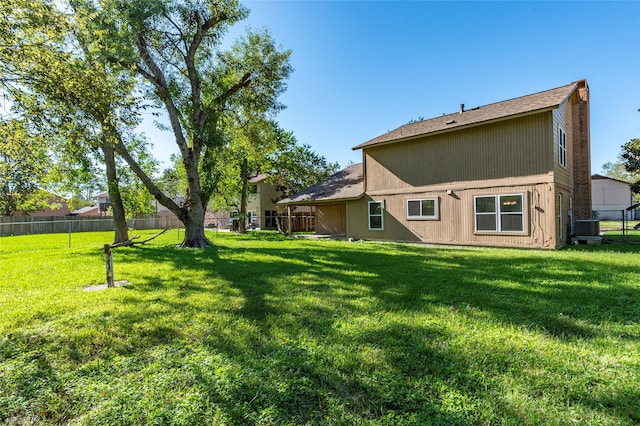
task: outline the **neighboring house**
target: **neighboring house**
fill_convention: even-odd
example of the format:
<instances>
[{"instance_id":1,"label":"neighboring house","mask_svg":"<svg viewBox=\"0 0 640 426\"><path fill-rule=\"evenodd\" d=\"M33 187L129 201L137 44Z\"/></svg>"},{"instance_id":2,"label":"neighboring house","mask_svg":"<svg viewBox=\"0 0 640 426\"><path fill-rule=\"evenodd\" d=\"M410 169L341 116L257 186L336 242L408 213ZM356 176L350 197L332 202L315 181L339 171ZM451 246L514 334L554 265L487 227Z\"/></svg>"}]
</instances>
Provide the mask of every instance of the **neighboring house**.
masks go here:
<instances>
[{"instance_id":1,"label":"neighboring house","mask_svg":"<svg viewBox=\"0 0 640 426\"><path fill-rule=\"evenodd\" d=\"M110 200L110 197L108 193L104 192L96 196L98 200L98 210L99 216L106 216L112 204Z\"/></svg>"},{"instance_id":2,"label":"neighboring house","mask_svg":"<svg viewBox=\"0 0 640 426\"><path fill-rule=\"evenodd\" d=\"M354 147L362 150L363 164L351 166L322 182L280 202L288 206L317 205L317 232L331 231L362 239L509 247L558 248L566 244L575 219L591 219L590 131L589 126L589 91L586 79L558 88L467 110L461 105L460 112L405 125Z\"/></svg>"},{"instance_id":3,"label":"neighboring house","mask_svg":"<svg viewBox=\"0 0 640 426\"><path fill-rule=\"evenodd\" d=\"M87 206L76 210L70 213L69 215L73 216L86 217L94 217L101 216L99 209L99 206L93 205L95 206Z\"/></svg>"},{"instance_id":4,"label":"neighboring house","mask_svg":"<svg viewBox=\"0 0 640 426\"><path fill-rule=\"evenodd\" d=\"M161 204L156 200L152 200L151 203L155 209L155 216L170 216L175 217L175 215L166 207ZM182 206L185 201L185 196L178 195L171 199L179 206Z\"/></svg>"},{"instance_id":5,"label":"neighboring house","mask_svg":"<svg viewBox=\"0 0 640 426\"><path fill-rule=\"evenodd\" d=\"M248 180L249 185L248 189L247 206L247 222L248 226L261 229L277 229L276 220L278 209L276 203L282 196L274 187L266 181L266 176L262 174L258 175Z\"/></svg>"},{"instance_id":6,"label":"neighboring house","mask_svg":"<svg viewBox=\"0 0 640 426\"><path fill-rule=\"evenodd\" d=\"M14 212L12 216L48 217L52 217L63 216L69 215L70 211L67 200L61 197L51 193L47 201L50 207L43 209L26 213L19 211Z\"/></svg>"},{"instance_id":7,"label":"neighboring house","mask_svg":"<svg viewBox=\"0 0 640 426\"><path fill-rule=\"evenodd\" d=\"M260 229L273 230L277 229L277 219L278 215L283 209L278 207L277 202L282 198L282 194L271 184L266 180L266 176L261 173L256 176L249 179L249 192L247 202L247 220L248 226L254 227ZM313 208L309 207L296 208L296 214L300 216L308 216L313 215Z\"/></svg>"},{"instance_id":8,"label":"neighboring house","mask_svg":"<svg viewBox=\"0 0 640 426\"><path fill-rule=\"evenodd\" d=\"M597 218L601 220L622 220L622 211L634 204L630 183L597 174L591 175L592 183L592 193L593 211Z\"/></svg>"},{"instance_id":9,"label":"neighboring house","mask_svg":"<svg viewBox=\"0 0 640 426\"><path fill-rule=\"evenodd\" d=\"M109 194L105 192L98 195L96 197L98 200L98 208L99 216L104 216L108 214L110 209L112 205ZM175 217L175 215L167 208L161 204L156 200L151 200L151 206L155 209L154 216L164 216ZM181 206L185 201L185 196L178 195L172 198L172 199L177 205Z\"/></svg>"}]
</instances>

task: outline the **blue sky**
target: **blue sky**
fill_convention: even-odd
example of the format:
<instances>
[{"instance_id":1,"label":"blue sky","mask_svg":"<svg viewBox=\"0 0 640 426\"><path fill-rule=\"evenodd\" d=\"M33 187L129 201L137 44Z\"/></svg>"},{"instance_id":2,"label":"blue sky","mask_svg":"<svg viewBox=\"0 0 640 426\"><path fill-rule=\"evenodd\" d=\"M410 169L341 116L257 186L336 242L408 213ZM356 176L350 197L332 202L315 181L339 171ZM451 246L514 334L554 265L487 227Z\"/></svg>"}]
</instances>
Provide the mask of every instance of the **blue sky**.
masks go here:
<instances>
[{"instance_id":1,"label":"blue sky","mask_svg":"<svg viewBox=\"0 0 640 426\"><path fill-rule=\"evenodd\" d=\"M361 161L361 151L352 151L352 147L419 117L429 118L457 111L461 102L470 108L558 87L586 77L591 88L591 137L592 173L598 173L603 163L616 160L622 144L640 134L640 2L532 2L328 1L245 1L251 13L248 19L234 28L229 37L242 33L247 26L257 29L268 28L277 42L284 48L292 50L291 62L295 70L288 82L288 90L280 99L288 108L279 114L278 120L284 129L293 131L299 141L307 144L330 161L344 164ZM169 133L158 133L146 125L147 135L155 141L157 157L164 161L175 148Z\"/></svg>"}]
</instances>

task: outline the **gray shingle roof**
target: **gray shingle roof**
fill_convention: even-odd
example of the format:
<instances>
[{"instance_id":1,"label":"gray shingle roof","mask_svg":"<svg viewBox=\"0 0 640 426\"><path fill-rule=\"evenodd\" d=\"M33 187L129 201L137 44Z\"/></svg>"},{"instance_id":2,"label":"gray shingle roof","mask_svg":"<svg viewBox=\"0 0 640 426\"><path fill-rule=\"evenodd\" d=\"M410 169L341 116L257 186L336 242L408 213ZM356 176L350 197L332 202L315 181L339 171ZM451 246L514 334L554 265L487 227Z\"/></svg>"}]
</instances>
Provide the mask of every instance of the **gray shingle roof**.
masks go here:
<instances>
[{"instance_id":1,"label":"gray shingle roof","mask_svg":"<svg viewBox=\"0 0 640 426\"><path fill-rule=\"evenodd\" d=\"M386 143L397 142L432 133L439 132L503 118L557 107L577 88L577 81L565 86L525 96L466 110L461 113L454 113L405 125L381 135L354 147L354 150Z\"/></svg>"},{"instance_id":2,"label":"gray shingle roof","mask_svg":"<svg viewBox=\"0 0 640 426\"><path fill-rule=\"evenodd\" d=\"M303 204L324 203L333 201L355 199L360 198L364 192L362 162L348 167L321 181L297 193L278 202L278 204Z\"/></svg>"}]
</instances>

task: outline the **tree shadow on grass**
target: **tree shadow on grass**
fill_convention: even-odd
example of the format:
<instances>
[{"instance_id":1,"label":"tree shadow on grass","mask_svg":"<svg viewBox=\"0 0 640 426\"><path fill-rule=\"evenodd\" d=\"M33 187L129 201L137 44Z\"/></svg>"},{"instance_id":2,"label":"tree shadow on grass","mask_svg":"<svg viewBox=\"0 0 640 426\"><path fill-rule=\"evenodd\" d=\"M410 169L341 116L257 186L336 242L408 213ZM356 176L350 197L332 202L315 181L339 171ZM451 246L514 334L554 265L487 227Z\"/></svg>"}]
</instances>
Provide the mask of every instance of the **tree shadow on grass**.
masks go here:
<instances>
[{"instance_id":1,"label":"tree shadow on grass","mask_svg":"<svg viewBox=\"0 0 640 426\"><path fill-rule=\"evenodd\" d=\"M522 369L511 347L476 349L487 360L481 362L455 348L456 334L444 324L416 320L436 317L444 311L458 321L473 321L487 318L495 323L540 331L561 342L607 337L599 326L604 322L624 324L640 320L638 288L611 280L607 262L585 261L567 256L543 255L539 252L514 251L496 256L475 249L431 248L407 245L352 244L344 242L272 242L259 235L220 239L218 246L204 250L188 250L171 247L140 247L123 249L118 260L123 269L137 267L136 280L131 287L121 289L120 308L99 309L90 322L98 329L96 335L54 338L60 355L87 344L91 349L67 358L80 369L84 363L97 359L110 364L115 357L127 357L141 371L161 357L166 373L176 372L174 381L158 383L153 395L127 401L132 411L145 409L157 393L200 395L192 408L201 421L214 409L221 410L222 419L234 424L268 423L321 424L326 417L337 423L433 423L462 424L525 420L526 414L513 412L510 418L501 417L509 407L492 401L499 389L489 389L479 374L495 377ZM625 422L630 420L621 413L629 402L611 401L610 406L599 407L585 400L572 402ZM615 268L619 277L637 273L637 264ZM181 404L170 399L163 411L177 417ZM638 335L631 333L614 338L638 341ZM528 354L524 360L534 362L536 354ZM158 272L161 265L170 271Z\"/></svg>"},{"instance_id":2,"label":"tree shadow on grass","mask_svg":"<svg viewBox=\"0 0 640 426\"><path fill-rule=\"evenodd\" d=\"M387 325L374 334L354 338L359 344L379 347L389 367L388 390L382 383L374 385L364 379L356 379L339 369L332 374L324 368L332 360L312 358L307 347L294 345L297 355L291 353L291 342L300 342L301 336L331 343L338 321L379 312L400 313L426 313L436 308L487 313L498 322L541 331L556 339L565 340L605 337L599 325L605 321L623 324L640 319L637 304L639 289L607 280L607 263L541 255L537 252L512 251L508 258L488 256L474 249L435 249L406 245L383 246L309 242L293 247L251 247L251 237L246 237L247 248L202 251L198 262L169 250L138 251L140 258L133 261L170 262L181 269L187 265L202 273L206 280L222 280L242 295L244 303L234 312L254 326L262 337L252 341L254 354L245 366L252 374L282 385L275 377L264 372L265 366L255 360L267 357L277 364L270 366L278 376L291 378L299 373L312 385L307 389L293 387L275 407L281 421L312 421L311 412L324 412L329 393L347 414L355 416L359 413L370 419L391 413L419 415L412 407L422 404L430 415L445 416L453 423L468 419L469 413L452 415L436 404L407 399L398 407L384 402L388 391L397 397L411 380L406 378L412 369L445 389L458 386L463 393L476 388L470 367L453 352L438 346L435 341L448 340L447 336L434 337L433 331L410 325L392 328ZM236 344L228 338L223 346L209 339L209 349L239 361L247 359L247 344ZM435 361L433 371L415 365L415 358ZM636 264L616 269L618 275L636 273ZM210 291L205 283L187 288L189 293ZM273 408L273 401L256 397L251 403ZM305 411L292 410L293 401L313 408ZM300 365L312 365L315 373L299 372ZM638 335L631 333L618 338L638 341ZM372 401L367 411L360 402L365 400ZM237 258L237 252L246 251L251 255ZM140 291L154 291L158 287L150 286ZM297 371L292 377L287 368ZM427 348L418 356L420 346ZM374 414L373 405L381 409ZM284 332L287 342L280 340ZM419 388L418 382L409 387ZM404 341L407 345L391 343Z\"/></svg>"}]
</instances>

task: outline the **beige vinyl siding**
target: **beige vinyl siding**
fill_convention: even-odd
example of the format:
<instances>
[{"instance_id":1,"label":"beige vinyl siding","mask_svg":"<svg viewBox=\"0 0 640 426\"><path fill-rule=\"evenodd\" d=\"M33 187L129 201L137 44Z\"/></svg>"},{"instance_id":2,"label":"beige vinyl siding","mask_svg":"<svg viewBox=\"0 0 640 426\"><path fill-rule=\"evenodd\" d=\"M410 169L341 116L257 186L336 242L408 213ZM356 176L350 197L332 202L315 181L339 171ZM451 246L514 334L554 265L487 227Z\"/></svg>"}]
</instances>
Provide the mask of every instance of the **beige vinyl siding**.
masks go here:
<instances>
[{"instance_id":1,"label":"beige vinyl siding","mask_svg":"<svg viewBox=\"0 0 640 426\"><path fill-rule=\"evenodd\" d=\"M318 205L316 211L316 234L323 234L334 235L339 234L346 234L347 231L346 226L346 207L344 203L342 204Z\"/></svg>"},{"instance_id":2,"label":"beige vinyl siding","mask_svg":"<svg viewBox=\"0 0 640 426\"><path fill-rule=\"evenodd\" d=\"M571 98L561 104L557 109L553 110L553 168L556 182L569 187L573 187L573 169L574 165L573 158L573 136L572 109ZM563 129L566 135L566 146L567 166L562 166L559 161L560 142L559 139L559 128Z\"/></svg>"},{"instance_id":3,"label":"beige vinyl siding","mask_svg":"<svg viewBox=\"0 0 640 426\"><path fill-rule=\"evenodd\" d=\"M469 245L556 249L556 237L555 230L556 216L554 199L556 192L552 182L535 184L519 185L507 185L490 188L481 188L459 189L447 194L446 190L426 191L419 194L394 194L366 196L362 199L348 204L348 236L363 239ZM474 197L480 195L504 195L507 194L524 194L525 233L477 233L474 228ZM406 200L417 196L426 198L439 197L439 220L407 220L406 215ZM385 208L384 215L385 230L381 231L368 231L367 226L367 201L384 201Z\"/></svg>"},{"instance_id":4,"label":"beige vinyl siding","mask_svg":"<svg viewBox=\"0 0 640 426\"><path fill-rule=\"evenodd\" d=\"M471 128L424 137L416 140L370 148L364 150L367 192L397 190L452 182L469 181L480 181L505 178L548 174L553 172L553 165L550 161L553 152L551 111L545 112Z\"/></svg>"},{"instance_id":5,"label":"beige vinyl siding","mask_svg":"<svg viewBox=\"0 0 640 426\"><path fill-rule=\"evenodd\" d=\"M559 248L567 244L569 237L569 229L570 225L569 220L569 209L571 201L571 193L568 188L565 188L560 186L556 186L554 211L556 216L555 232L556 238L555 247ZM562 201L560 202L560 197Z\"/></svg>"}]
</instances>

